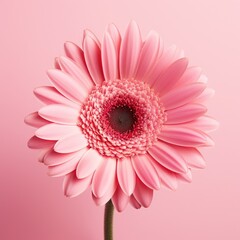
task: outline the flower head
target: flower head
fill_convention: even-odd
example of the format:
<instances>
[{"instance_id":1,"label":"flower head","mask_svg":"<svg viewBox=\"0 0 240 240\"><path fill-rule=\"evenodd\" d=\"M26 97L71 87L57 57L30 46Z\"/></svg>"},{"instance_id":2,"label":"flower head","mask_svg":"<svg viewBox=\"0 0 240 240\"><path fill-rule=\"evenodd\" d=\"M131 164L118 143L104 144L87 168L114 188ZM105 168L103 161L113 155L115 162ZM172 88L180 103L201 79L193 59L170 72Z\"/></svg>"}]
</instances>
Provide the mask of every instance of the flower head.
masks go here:
<instances>
[{"instance_id":1,"label":"flower head","mask_svg":"<svg viewBox=\"0 0 240 240\"><path fill-rule=\"evenodd\" d=\"M70 42L65 43L66 57L56 58L55 67L47 72L49 78L53 86L40 87L34 90L35 96L45 104L40 110L27 116L25 122L38 128L28 144L30 148L42 149L40 161L48 166L48 172L50 176L64 176L64 191L66 196L75 197L91 186L93 200L100 206L112 199L114 205L118 211L123 211L129 202L136 208L148 207L152 200L154 190L158 190L162 185L175 190L179 181L191 182L191 168L205 168L205 162L199 150L200 147L211 146L213 142L207 133L217 127L216 121L205 115L207 109L204 104L214 91L206 87L207 78L198 67L191 67L183 53L173 46L164 50L162 40L156 32L151 31L143 42L137 24L132 21L129 25L122 40L118 30L112 23L108 26L101 44L93 33L88 30L84 33L82 48Z\"/></svg>"}]
</instances>

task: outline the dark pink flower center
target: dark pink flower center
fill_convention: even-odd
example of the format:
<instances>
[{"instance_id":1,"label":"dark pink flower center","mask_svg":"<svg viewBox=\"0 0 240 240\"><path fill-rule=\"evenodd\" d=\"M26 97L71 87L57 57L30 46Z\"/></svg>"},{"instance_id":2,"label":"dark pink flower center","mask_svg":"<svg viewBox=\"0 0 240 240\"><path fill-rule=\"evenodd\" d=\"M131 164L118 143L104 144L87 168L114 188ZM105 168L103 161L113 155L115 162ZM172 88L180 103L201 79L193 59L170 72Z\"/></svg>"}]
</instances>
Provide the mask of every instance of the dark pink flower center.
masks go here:
<instances>
[{"instance_id":1,"label":"dark pink flower center","mask_svg":"<svg viewBox=\"0 0 240 240\"><path fill-rule=\"evenodd\" d=\"M108 114L109 116L109 122L111 127L116 131L120 133L128 132L133 130L134 128L134 123L135 125L137 118L136 120L135 110L130 107L126 105L124 106L117 106L112 108Z\"/></svg>"}]
</instances>

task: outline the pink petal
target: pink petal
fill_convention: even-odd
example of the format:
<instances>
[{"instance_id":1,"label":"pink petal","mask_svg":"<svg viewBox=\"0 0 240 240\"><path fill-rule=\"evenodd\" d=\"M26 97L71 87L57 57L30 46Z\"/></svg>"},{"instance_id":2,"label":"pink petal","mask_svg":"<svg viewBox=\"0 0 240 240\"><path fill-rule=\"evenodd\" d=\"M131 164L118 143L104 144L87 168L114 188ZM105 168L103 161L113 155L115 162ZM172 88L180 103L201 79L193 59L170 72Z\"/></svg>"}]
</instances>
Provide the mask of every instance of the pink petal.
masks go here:
<instances>
[{"instance_id":1,"label":"pink petal","mask_svg":"<svg viewBox=\"0 0 240 240\"><path fill-rule=\"evenodd\" d=\"M121 40L121 36L118 29L117 28L114 24L109 24L107 28L107 31L110 35L113 40L115 47L117 54L120 48Z\"/></svg>"},{"instance_id":2,"label":"pink petal","mask_svg":"<svg viewBox=\"0 0 240 240\"><path fill-rule=\"evenodd\" d=\"M140 33L139 29L137 25L133 20L128 26L127 31L126 29L125 35L121 44L120 51L120 75L122 79L130 79L134 77L138 63L141 50L142 46L142 42Z\"/></svg>"},{"instance_id":3,"label":"pink petal","mask_svg":"<svg viewBox=\"0 0 240 240\"><path fill-rule=\"evenodd\" d=\"M183 50L178 49L176 46L177 45L171 45L171 46L165 49L162 54L158 62L158 64L159 70L155 72L155 74L158 73L158 74L154 76L157 76L157 80L159 78L160 74L164 73L165 70L173 63L177 60L181 58L184 58L184 54ZM151 81L153 84L156 80L156 78L154 78L154 81Z\"/></svg>"},{"instance_id":4,"label":"pink petal","mask_svg":"<svg viewBox=\"0 0 240 240\"><path fill-rule=\"evenodd\" d=\"M59 59L60 58L56 57L54 62L54 66L55 68L60 70L61 68L59 63Z\"/></svg>"},{"instance_id":5,"label":"pink petal","mask_svg":"<svg viewBox=\"0 0 240 240\"><path fill-rule=\"evenodd\" d=\"M96 36L91 30L87 29L85 29L83 35L83 45L84 43L84 38L88 36L92 38L95 42L99 48L101 48L101 44L97 37Z\"/></svg>"},{"instance_id":6,"label":"pink petal","mask_svg":"<svg viewBox=\"0 0 240 240\"><path fill-rule=\"evenodd\" d=\"M136 181L136 175L134 170L132 166L131 160L128 158L121 158L123 159L119 159L117 163L117 175L119 184L121 187L124 193L129 196L133 193L135 187Z\"/></svg>"},{"instance_id":7,"label":"pink petal","mask_svg":"<svg viewBox=\"0 0 240 240\"><path fill-rule=\"evenodd\" d=\"M76 64L75 62L68 58L64 57L60 57L59 62L62 70L70 75L78 81L78 83L90 93L94 85L92 80L85 66L83 66L83 67Z\"/></svg>"},{"instance_id":8,"label":"pink petal","mask_svg":"<svg viewBox=\"0 0 240 240\"><path fill-rule=\"evenodd\" d=\"M68 57L78 64L81 68L85 68L85 70L87 69L86 66L84 58L84 56L83 52L81 48L75 44L71 42L66 42L64 45L64 49L67 57Z\"/></svg>"},{"instance_id":9,"label":"pink petal","mask_svg":"<svg viewBox=\"0 0 240 240\"><path fill-rule=\"evenodd\" d=\"M38 161L41 163L45 162L44 161L45 156L51 151L52 151L52 147L47 147L43 149L42 149L39 154L38 157Z\"/></svg>"},{"instance_id":10,"label":"pink petal","mask_svg":"<svg viewBox=\"0 0 240 240\"><path fill-rule=\"evenodd\" d=\"M186 69L188 64L188 60L186 58L182 58L180 59L179 59L170 65L163 74L160 74L160 75L153 84L153 87L158 94L161 95L165 94L166 93L171 89L174 87L174 86L179 80L183 74Z\"/></svg>"},{"instance_id":11,"label":"pink petal","mask_svg":"<svg viewBox=\"0 0 240 240\"><path fill-rule=\"evenodd\" d=\"M111 158L104 158L103 161L94 174L92 185L92 191L94 195L98 198L100 198L104 196L105 194L111 187L115 182L116 174L116 160Z\"/></svg>"},{"instance_id":12,"label":"pink petal","mask_svg":"<svg viewBox=\"0 0 240 240\"><path fill-rule=\"evenodd\" d=\"M113 41L116 51L117 67L117 76L115 76L119 79L120 78L119 73L119 67L118 69L119 63L119 55L121 40L121 36L118 29L117 28L114 24L109 24L107 28L107 31L110 35Z\"/></svg>"},{"instance_id":13,"label":"pink petal","mask_svg":"<svg viewBox=\"0 0 240 240\"><path fill-rule=\"evenodd\" d=\"M71 101L58 92L54 87L49 86L45 86L43 87L39 87L34 90L34 93L38 99L47 105L52 104L62 104L73 107L78 109L79 108L79 104L77 104Z\"/></svg>"},{"instance_id":14,"label":"pink petal","mask_svg":"<svg viewBox=\"0 0 240 240\"><path fill-rule=\"evenodd\" d=\"M148 151L151 156L159 163L166 168L174 172L178 172L183 173L187 172L187 167L186 163L183 158L173 147L168 144L164 143L160 141L157 141Z\"/></svg>"},{"instance_id":15,"label":"pink petal","mask_svg":"<svg viewBox=\"0 0 240 240\"><path fill-rule=\"evenodd\" d=\"M61 153L69 153L77 151L88 146L88 142L85 136L80 132L76 133L72 135L69 135L63 138L62 138L55 144L54 149L56 152Z\"/></svg>"},{"instance_id":16,"label":"pink petal","mask_svg":"<svg viewBox=\"0 0 240 240\"><path fill-rule=\"evenodd\" d=\"M136 173L140 180L149 188L158 190L160 188L160 184L158 175L147 154L143 155L137 155L132 158L132 163Z\"/></svg>"},{"instance_id":17,"label":"pink petal","mask_svg":"<svg viewBox=\"0 0 240 240\"><path fill-rule=\"evenodd\" d=\"M153 158L153 161L152 161L160 179L162 184L166 187L172 190L176 190L178 186L177 177L175 176L179 174L174 172L173 172L164 167L156 161Z\"/></svg>"},{"instance_id":18,"label":"pink petal","mask_svg":"<svg viewBox=\"0 0 240 240\"><path fill-rule=\"evenodd\" d=\"M160 61L162 68L162 70L164 70L174 62L174 60L175 60L179 59L177 58L176 57L178 50L176 46L177 45L171 45L171 46L167 48L164 50L162 55Z\"/></svg>"},{"instance_id":19,"label":"pink petal","mask_svg":"<svg viewBox=\"0 0 240 240\"><path fill-rule=\"evenodd\" d=\"M214 96L215 94L215 90L210 88L206 88L195 100L194 98L194 102L200 103L204 103Z\"/></svg>"},{"instance_id":20,"label":"pink petal","mask_svg":"<svg viewBox=\"0 0 240 240\"><path fill-rule=\"evenodd\" d=\"M76 125L77 125L79 116L79 110L60 104L52 104L44 107L39 110L38 113L41 117L49 121L61 124Z\"/></svg>"},{"instance_id":21,"label":"pink petal","mask_svg":"<svg viewBox=\"0 0 240 240\"><path fill-rule=\"evenodd\" d=\"M184 85L186 86L176 88L172 90L166 94L162 97L161 96L162 103L163 101L164 106L167 110L179 107L188 103L192 101L203 92L203 91L206 87L206 85L202 83L192 83L194 84Z\"/></svg>"},{"instance_id":22,"label":"pink petal","mask_svg":"<svg viewBox=\"0 0 240 240\"><path fill-rule=\"evenodd\" d=\"M50 141L41 139L35 136L33 136L28 142L28 147L32 149L36 149L49 148L53 147L56 141Z\"/></svg>"},{"instance_id":23,"label":"pink petal","mask_svg":"<svg viewBox=\"0 0 240 240\"><path fill-rule=\"evenodd\" d=\"M179 125L165 125L158 137L160 139L164 141L175 145L189 147L211 146L215 145L214 144L214 143L210 137L205 133L197 129L194 129L187 127Z\"/></svg>"},{"instance_id":24,"label":"pink petal","mask_svg":"<svg viewBox=\"0 0 240 240\"><path fill-rule=\"evenodd\" d=\"M53 177L57 177L66 175L71 172L75 170L79 161L79 157L75 157L70 160L62 164L54 166L49 166L48 169L48 175Z\"/></svg>"},{"instance_id":25,"label":"pink petal","mask_svg":"<svg viewBox=\"0 0 240 240\"><path fill-rule=\"evenodd\" d=\"M111 38L110 34L106 32L103 39L102 49L101 54L102 52L102 59L103 71L105 78L105 80L114 80L117 78L118 74L118 65L116 49L112 38Z\"/></svg>"},{"instance_id":26,"label":"pink petal","mask_svg":"<svg viewBox=\"0 0 240 240\"><path fill-rule=\"evenodd\" d=\"M136 198L137 202L139 202L142 206L146 208L149 207L152 201L153 195L153 190L149 188L145 185L137 178L136 181L136 187L134 193L134 197Z\"/></svg>"},{"instance_id":27,"label":"pink petal","mask_svg":"<svg viewBox=\"0 0 240 240\"><path fill-rule=\"evenodd\" d=\"M44 164L50 166L54 166L62 164L76 158L80 159L82 156L87 150L86 148L85 148L73 153L68 153L64 154L55 152L53 149L46 154L44 158Z\"/></svg>"},{"instance_id":28,"label":"pink petal","mask_svg":"<svg viewBox=\"0 0 240 240\"><path fill-rule=\"evenodd\" d=\"M208 79L206 75L203 74L199 77L198 81L206 84L208 81Z\"/></svg>"},{"instance_id":29,"label":"pink petal","mask_svg":"<svg viewBox=\"0 0 240 240\"><path fill-rule=\"evenodd\" d=\"M151 71L155 65L157 60L161 54L162 50L162 43L160 43L160 39L159 35L155 31L151 31L148 35L143 45L140 56L139 61L139 63L136 74L136 79L141 80L147 82L149 78L149 75Z\"/></svg>"},{"instance_id":30,"label":"pink petal","mask_svg":"<svg viewBox=\"0 0 240 240\"><path fill-rule=\"evenodd\" d=\"M92 177L91 175L83 179L78 179L76 176L75 170L74 172L70 173L64 177L63 187L64 191L64 194L68 197L73 198L71 197L75 197L78 195L82 193L89 187L91 183Z\"/></svg>"},{"instance_id":31,"label":"pink petal","mask_svg":"<svg viewBox=\"0 0 240 240\"><path fill-rule=\"evenodd\" d=\"M98 167L101 164L103 156L98 153L98 151L92 148L90 148L81 158L81 159L78 164L76 171L76 175L78 179L84 178L88 176L94 172Z\"/></svg>"},{"instance_id":32,"label":"pink petal","mask_svg":"<svg viewBox=\"0 0 240 240\"><path fill-rule=\"evenodd\" d=\"M80 132L80 128L77 126L59 125L60 124L50 123L52 124L48 124L38 129L35 133L36 136L43 139L50 140L58 140L67 136L70 135L76 134Z\"/></svg>"},{"instance_id":33,"label":"pink petal","mask_svg":"<svg viewBox=\"0 0 240 240\"><path fill-rule=\"evenodd\" d=\"M141 208L141 206L132 194L130 198L130 203L134 208L139 209Z\"/></svg>"},{"instance_id":34,"label":"pink petal","mask_svg":"<svg viewBox=\"0 0 240 240\"><path fill-rule=\"evenodd\" d=\"M164 50L152 71L147 81L147 82L152 88L153 84L154 83L155 83L159 77L173 61L176 51L176 46L174 45L168 48L169 49Z\"/></svg>"},{"instance_id":35,"label":"pink petal","mask_svg":"<svg viewBox=\"0 0 240 240\"><path fill-rule=\"evenodd\" d=\"M209 132L216 130L219 126L219 123L214 119L208 116L203 116L185 124L187 126L191 128L198 129L202 131Z\"/></svg>"},{"instance_id":36,"label":"pink petal","mask_svg":"<svg viewBox=\"0 0 240 240\"><path fill-rule=\"evenodd\" d=\"M82 84L75 80L74 78L67 74L57 69L52 69L47 71L48 76L55 88L66 97L76 103L80 103L84 101L87 98L88 94L87 88Z\"/></svg>"},{"instance_id":37,"label":"pink petal","mask_svg":"<svg viewBox=\"0 0 240 240\"><path fill-rule=\"evenodd\" d=\"M208 109L204 106L199 104L194 103L190 103L174 109L167 111L166 110L167 116L167 120L166 124L175 124L187 122L194 120L199 117L203 115L207 110Z\"/></svg>"},{"instance_id":38,"label":"pink petal","mask_svg":"<svg viewBox=\"0 0 240 240\"><path fill-rule=\"evenodd\" d=\"M50 122L44 119L40 116L39 116L38 112L34 112L30 114L25 117L24 122L29 125L33 127L34 127L38 128L50 123Z\"/></svg>"},{"instance_id":39,"label":"pink petal","mask_svg":"<svg viewBox=\"0 0 240 240\"><path fill-rule=\"evenodd\" d=\"M198 168L202 169L206 167L206 163L201 153L195 148L177 147L176 149L182 156L188 165L189 166L194 168Z\"/></svg>"},{"instance_id":40,"label":"pink petal","mask_svg":"<svg viewBox=\"0 0 240 240\"><path fill-rule=\"evenodd\" d=\"M190 84L196 82L197 82L201 75L202 71L202 69L198 67L188 67L182 76L178 83L179 85L183 85Z\"/></svg>"},{"instance_id":41,"label":"pink petal","mask_svg":"<svg viewBox=\"0 0 240 240\"><path fill-rule=\"evenodd\" d=\"M87 34L84 39L83 43L84 55L87 66L90 74L95 84L101 84L104 80L104 78L102 70L101 56L101 52L100 48L97 43L92 37Z\"/></svg>"},{"instance_id":42,"label":"pink petal","mask_svg":"<svg viewBox=\"0 0 240 240\"><path fill-rule=\"evenodd\" d=\"M192 174L190 168L187 173L183 174L184 173L180 173L176 174L177 179L183 182L187 182L188 183L192 182Z\"/></svg>"},{"instance_id":43,"label":"pink petal","mask_svg":"<svg viewBox=\"0 0 240 240\"><path fill-rule=\"evenodd\" d=\"M121 189L119 185L112 199L112 201L114 206L118 212L122 212L126 207L129 201L129 196L127 196Z\"/></svg>"},{"instance_id":44,"label":"pink petal","mask_svg":"<svg viewBox=\"0 0 240 240\"><path fill-rule=\"evenodd\" d=\"M116 181L113 182L113 183L104 195L100 198L98 198L92 194L92 197L94 201L97 204L95 205L101 206L105 205L112 197L114 194L116 190L117 186Z\"/></svg>"}]
</instances>

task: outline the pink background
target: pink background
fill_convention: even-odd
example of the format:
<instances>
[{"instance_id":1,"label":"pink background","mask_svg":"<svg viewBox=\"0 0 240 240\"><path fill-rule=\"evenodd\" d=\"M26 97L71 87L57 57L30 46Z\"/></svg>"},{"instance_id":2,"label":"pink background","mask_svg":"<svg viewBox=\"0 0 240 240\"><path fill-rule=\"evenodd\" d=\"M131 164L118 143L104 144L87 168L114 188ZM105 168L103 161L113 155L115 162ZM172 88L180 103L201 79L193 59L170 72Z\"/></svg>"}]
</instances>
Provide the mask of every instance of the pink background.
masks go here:
<instances>
[{"instance_id":1,"label":"pink background","mask_svg":"<svg viewBox=\"0 0 240 240\"><path fill-rule=\"evenodd\" d=\"M220 129L212 135L216 142L216 148L205 149L204 153L208 164L206 170L193 172L193 184L181 184L177 191L173 192L163 189L156 193L150 209L136 210L129 207L124 213L115 215L115 240L135 239L142 240L150 239L173 240L177 239L192 240L204 239L209 240L215 239L222 240L228 239L235 240L240 239L240 156L239 152L240 120L239 106L240 102L240 0L234 0L135 0L131 1L93 0L0 0L0 66L1 128L0 191L0 239L7 240L80 240L102 240L103 208L95 206L91 199L89 191L74 199L64 198L62 191L62 178L51 178L46 175L46 168L37 162L37 153L26 148L27 139L33 134L33 129L23 123L23 116L38 109L40 105L32 93L33 87L49 84L44 71L52 66L54 57L63 54L63 44L67 39L80 44L83 28L90 28L101 38L107 23L114 22L123 31L130 19L135 19L141 27L143 36L151 29L157 30L163 37L167 45L174 43L184 49L192 64L202 66L209 79L209 85L216 89L216 96L210 103L210 114L216 117L221 123Z\"/></svg>"}]
</instances>

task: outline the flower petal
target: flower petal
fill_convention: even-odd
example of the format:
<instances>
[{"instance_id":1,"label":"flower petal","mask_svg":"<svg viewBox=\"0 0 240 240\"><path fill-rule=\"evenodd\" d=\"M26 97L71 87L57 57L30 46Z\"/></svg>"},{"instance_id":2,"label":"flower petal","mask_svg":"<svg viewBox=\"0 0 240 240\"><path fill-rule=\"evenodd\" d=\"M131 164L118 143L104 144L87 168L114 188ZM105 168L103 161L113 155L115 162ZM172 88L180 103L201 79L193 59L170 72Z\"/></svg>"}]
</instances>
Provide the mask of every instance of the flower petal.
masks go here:
<instances>
[{"instance_id":1,"label":"flower petal","mask_svg":"<svg viewBox=\"0 0 240 240\"><path fill-rule=\"evenodd\" d=\"M179 107L188 103L192 101L203 92L203 91L206 87L206 85L202 83L192 83L194 84L184 85L186 86L176 88L172 90L166 94L162 97L161 96L162 103L163 101L164 106L167 110Z\"/></svg>"},{"instance_id":2,"label":"flower petal","mask_svg":"<svg viewBox=\"0 0 240 240\"><path fill-rule=\"evenodd\" d=\"M136 173L141 181L149 188L158 190L160 187L160 183L158 175L154 167L149 159L149 157L146 153L145 155L137 155L133 157L132 158L132 163Z\"/></svg>"},{"instance_id":3,"label":"flower petal","mask_svg":"<svg viewBox=\"0 0 240 240\"><path fill-rule=\"evenodd\" d=\"M117 78L118 74L118 65L116 49L112 38L111 38L110 34L106 32L103 39L102 49L101 54L102 52L102 59L103 71L105 78L105 80L114 80Z\"/></svg>"},{"instance_id":4,"label":"flower petal","mask_svg":"<svg viewBox=\"0 0 240 240\"><path fill-rule=\"evenodd\" d=\"M162 50L162 44L159 35L154 31L150 31L143 45L140 56L139 61L139 63L136 74L136 79L141 80L147 82L149 75L151 71L155 65L157 60L161 54Z\"/></svg>"},{"instance_id":5,"label":"flower petal","mask_svg":"<svg viewBox=\"0 0 240 240\"><path fill-rule=\"evenodd\" d=\"M68 57L78 64L80 68L85 68L85 70L87 70L84 58L84 55L82 49L74 43L70 42L65 42L64 47L65 52L67 57Z\"/></svg>"},{"instance_id":6,"label":"flower petal","mask_svg":"<svg viewBox=\"0 0 240 240\"><path fill-rule=\"evenodd\" d=\"M153 84L154 83L155 83L159 77L173 61L176 52L176 48L177 49L175 45L172 45L172 46L164 50L159 59L156 63L156 64L151 72L151 73L147 81L147 82L152 88Z\"/></svg>"},{"instance_id":7,"label":"flower petal","mask_svg":"<svg viewBox=\"0 0 240 240\"><path fill-rule=\"evenodd\" d=\"M75 170L79 161L79 156L76 156L70 160L62 164L61 164L54 166L49 166L48 169L48 175L53 177L57 177L66 175L71 172Z\"/></svg>"},{"instance_id":8,"label":"flower petal","mask_svg":"<svg viewBox=\"0 0 240 240\"><path fill-rule=\"evenodd\" d=\"M50 140L58 140L67 136L70 135L76 134L80 132L80 128L77 126L59 125L60 124L50 123L52 124L48 124L38 129L35 133L36 136L43 139Z\"/></svg>"},{"instance_id":9,"label":"flower petal","mask_svg":"<svg viewBox=\"0 0 240 240\"><path fill-rule=\"evenodd\" d=\"M216 130L219 126L219 123L214 119L208 116L203 116L185 124L187 126L191 128L198 129L202 131L209 132Z\"/></svg>"},{"instance_id":10,"label":"flower petal","mask_svg":"<svg viewBox=\"0 0 240 240\"><path fill-rule=\"evenodd\" d=\"M190 169L188 169L188 172L183 174L184 173L177 173L176 175L177 179L183 182L187 182L188 183L192 182L192 174Z\"/></svg>"},{"instance_id":11,"label":"flower petal","mask_svg":"<svg viewBox=\"0 0 240 240\"><path fill-rule=\"evenodd\" d=\"M85 29L83 35L83 46L84 44L84 38L87 36L91 37L100 49L101 45L101 44L97 37L91 30L87 29Z\"/></svg>"},{"instance_id":12,"label":"flower petal","mask_svg":"<svg viewBox=\"0 0 240 240\"><path fill-rule=\"evenodd\" d=\"M178 83L179 85L183 85L190 84L196 82L197 82L201 75L202 71L203 70L199 67L195 67L196 66L192 67L188 67L184 73L183 74L181 78Z\"/></svg>"},{"instance_id":13,"label":"flower petal","mask_svg":"<svg viewBox=\"0 0 240 240\"><path fill-rule=\"evenodd\" d=\"M171 171L164 167L160 164L156 160L152 158L153 160L153 164L157 172L162 184L166 187L172 190L176 190L178 186L177 177L176 178L177 173Z\"/></svg>"},{"instance_id":14,"label":"flower petal","mask_svg":"<svg viewBox=\"0 0 240 240\"><path fill-rule=\"evenodd\" d=\"M138 202L144 207L146 208L149 207L152 201L153 195L153 190L149 188L144 184L142 183L140 179L137 178L136 181L136 187L134 193L135 194L133 194L137 201Z\"/></svg>"},{"instance_id":15,"label":"flower petal","mask_svg":"<svg viewBox=\"0 0 240 240\"><path fill-rule=\"evenodd\" d=\"M75 158L76 158L80 159L84 153L85 153L87 149L85 148L79 151L71 153L68 153L64 154L55 152L53 149L46 154L44 158L44 164L48 166L54 166L62 164L71 160Z\"/></svg>"},{"instance_id":16,"label":"flower petal","mask_svg":"<svg viewBox=\"0 0 240 240\"><path fill-rule=\"evenodd\" d=\"M52 151L52 147L47 147L43 149L42 149L38 155L38 161L41 163L45 162L44 161L45 156L51 151Z\"/></svg>"},{"instance_id":17,"label":"flower petal","mask_svg":"<svg viewBox=\"0 0 240 240\"><path fill-rule=\"evenodd\" d=\"M62 70L76 79L83 88L84 88L89 94L92 89L94 85L94 84L86 68L78 65L73 61L71 59L64 57L60 57L59 60L60 65Z\"/></svg>"},{"instance_id":18,"label":"flower petal","mask_svg":"<svg viewBox=\"0 0 240 240\"><path fill-rule=\"evenodd\" d=\"M215 90L210 88L206 88L195 100L194 98L194 102L199 103L204 103L214 96L215 94Z\"/></svg>"},{"instance_id":19,"label":"flower petal","mask_svg":"<svg viewBox=\"0 0 240 240\"><path fill-rule=\"evenodd\" d=\"M163 74L160 74L160 75L153 84L153 87L160 96L165 94L166 93L171 89L172 89L174 85L178 82L181 77L186 69L188 64L188 60L186 58L183 58L179 59L170 65Z\"/></svg>"},{"instance_id":20,"label":"flower petal","mask_svg":"<svg viewBox=\"0 0 240 240\"><path fill-rule=\"evenodd\" d=\"M75 197L80 194L82 193L90 186L92 178L92 175L91 175L87 177L82 179L78 179L75 172L72 172L70 173L64 177L63 187L65 196L70 197L70 198Z\"/></svg>"},{"instance_id":21,"label":"flower petal","mask_svg":"<svg viewBox=\"0 0 240 240\"><path fill-rule=\"evenodd\" d=\"M120 48L121 40L121 36L118 29L117 28L114 24L109 24L106 31L108 32L113 40L116 50L117 54Z\"/></svg>"},{"instance_id":22,"label":"flower petal","mask_svg":"<svg viewBox=\"0 0 240 240\"><path fill-rule=\"evenodd\" d=\"M78 133L74 133L76 134L65 136L67 137L62 138L55 144L54 149L56 152L61 153L69 153L77 151L88 146L88 142L85 136L80 132Z\"/></svg>"},{"instance_id":23,"label":"flower petal","mask_svg":"<svg viewBox=\"0 0 240 240\"><path fill-rule=\"evenodd\" d=\"M186 163L180 154L172 147L168 144L161 142L162 141L157 141L148 151L149 154L159 163L166 168L174 172L185 173L187 172L187 167Z\"/></svg>"},{"instance_id":24,"label":"flower petal","mask_svg":"<svg viewBox=\"0 0 240 240\"><path fill-rule=\"evenodd\" d=\"M84 55L87 66L90 74L95 84L101 84L104 80L104 78L102 70L101 56L101 52L100 48L95 40L88 34L85 35L83 42Z\"/></svg>"},{"instance_id":25,"label":"flower petal","mask_svg":"<svg viewBox=\"0 0 240 240\"><path fill-rule=\"evenodd\" d=\"M202 169L206 167L206 163L201 153L195 148L189 148L181 147L177 147L176 149L182 156L188 165L189 166L194 168L198 168Z\"/></svg>"},{"instance_id":26,"label":"flower petal","mask_svg":"<svg viewBox=\"0 0 240 240\"><path fill-rule=\"evenodd\" d=\"M38 112L34 112L30 114L25 117L24 122L29 125L33 127L34 127L38 128L50 123L50 122L44 119L40 116L39 116Z\"/></svg>"},{"instance_id":27,"label":"flower petal","mask_svg":"<svg viewBox=\"0 0 240 240\"><path fill-rule=\"evenodd\" d=\"M55 68L60 70L61 68L59 64L59 59L60 58L56 57L54 62L54 66Z\"/></svg>"},{"instance_id":28,"label":"flower petal","mask_svg":"<svg viewBox=\"0 0 240 240\"><path fill-rule=\"evenodd\" d=\"M111 158L104 158L103 161L94 174L93 180L92 183L92 191L94 195L98 198L99 198L103 197L108 190L114 184L116 176L116 160Z\"/></svg>"},{"instance_id":29,"label":"flower petal","mask_svg":"<svg viewBox=\"0 0 240 240\"><path fill-rule=\"evenodd\" d=\"M41 149L41 150L38 154L38 158L37 156L38 162L43 163L44 158L47 153L53 149L51 148L43 148L45 149Z\"/></svg>"},{"instance_id":30,"label":"flower petal","mask_svg":"<svg viewBox=\"0 0 240 240\"><path fill-rule=\"evenodd\" d=\"M29 139L28 143L28 147L32 149L36 149L49 148L53 147L56 141L50 141L41 139L35 136L33 136L33 137Z\"/></svg>"},{"instance_id":31,"label":"flower petal","mask_svg":"<svg viewBox=\"0 0 240 240\"><path fill-rule=\"evenodd\" d=\"M62 104L73 107L78 109L79 108L79 104L77 104L71 101L58 92L55 88L56 87L46 86L42 86L44 87L39 87L34 90L34 93L37 98L42 102L45 104L49 105L50 104Z\"/></svg>"},{"instance_id":32,"label":"flower petal","mask_svg":"<svg viewBox=\"0 0 240 240\"><path fill-rule=\"evenodd\" d=\"M175 145L189 147L211 146L215 145L214 144L214 143L210 137L205 133L197 129L195 129L179 125L165 125L158 137L160 139L164 141Z\"/></svg>"},{"instance_id":33,"label":"flower petal","mask_svg":"<svg viewBox=\"0 0 240 240\"><path fill-rule=\"evenodd\" d=\"M66 97L74 102L79 103L83 102L87 97L88 96L88 92L86 87L68 74L65 73L57 69L52 69L47 71L49 78L56 89Z\"/></svg>"},{"instance_id":34,"label":"flower petal","mask_svg":"<svg viewBox=\"0 0 240 240\"><path fill-rule=\"evenodd\" d=\"M200 82L207 84L208 80L207 76L203 74L201 74L198 80Z\"/></svg>"},{"instance_id":35,"label":"flower petal","mask_svg":"<svg viewBox=\"0 0 240 240\"><path fill-rule=\"evenodd\" d=\"M119 185L113 196L112 201L114 206L118 212L122 212L126 207L129 201L129 196L126 195L122 190L120 186Z\"/></svg>"},{"instance_id":36,"label":"flower petal","mask_svg":"<svg viewBox=\"0 0 240 240\"><path fill-rule=\"evenodd\" d=\"M61 124L76 125L77 125L79 116L79 110L60 104L52 104L44 107L39 110L38 113L41 117L49 121Z\"/></svg>"},{"instance_id":37,"label":"flower petal","mask_svg":"<svg viewBox=\"0 0 240 240\"><path fill-rule=\"evenodd\" d=\"M112 197L114 194L116 190L117 186L115 179L113 183L107 191L101 198L98 198L93 194L92 193L92 197L96 204L96 205L101 206L105 205Z\"/></svg>"},{"instance_id":38,"label":"flower petal","mask_svg":"<svg viewBox=\"0 0 240 240\"><path fill-rule=\"evenodd\" d=\"M130 198L130 203L134 208L139 209L141 208L141 206L134 196L132 194Z\"/></svg>"},{"instance_id":39,"label":"flower petal","mask_svg":"<svg viewBox=\"0 0 240 240\"><path fill-rule=\"evenodd\" d=\"M96 149L90 148L81 158L81 159L78 164L76 171L76 175L78 179L84 178L88 176L94 172L98 167L101 164L103 156L100 155Z\"/></svg>"},{"instance_id":40,"label":"flower petal","mask_svg":"<svg viewBox=\"0 0 240 240\"><path fill-rule=\"evenodd\" d=\"M142 42L140 32L136 22L132 21L128 26L121 44L120 51L120 73L121 79L130 79L134 77L138 63L141 49L142 47Z\"/></svg>"},{"instance_id":41,"label":"flower petal","mask_svg":"<svg viewBox=\"0 0 240 240\"><path fill-rule=\"evenodd\" d=\"M206 113L207 109L206 107L200 104L192 103L190 103L168 111L166 111L167 115L167 120L166 124L175 124L187 122L194 120L199 117Z\"/></svg>"},{"instance_id":42,"label":"flower petal","mask_svg":"<svg viewBox=\"0 0 240 240\"><path fill-rule=\"evenodd\" d=\"M117 28L114 24L109 24L106 31L109 33L113 41L116 51L117 67L117 76L116 76L118 80L120 78L119 73L119 55L121 40L121 36L118 29Z\"/></svg>"},{"instance_id":43,"label":"flower petal","mask_svg":"<svg viewBox=\"0 0 240 240\"><path fill-rule=\"evenodd\" d=\"M119 159L117 163L117 175L119 184L125 194L129 196L133 193L135 187L136 181L136 175L134 170L132 166L131 160L128 158L121 158L123 159Z\"/></svg>"}]
</instances>

